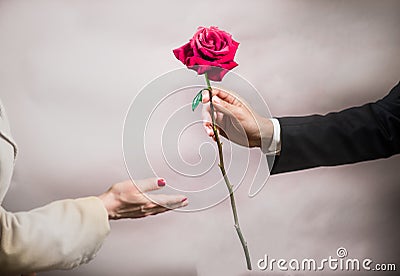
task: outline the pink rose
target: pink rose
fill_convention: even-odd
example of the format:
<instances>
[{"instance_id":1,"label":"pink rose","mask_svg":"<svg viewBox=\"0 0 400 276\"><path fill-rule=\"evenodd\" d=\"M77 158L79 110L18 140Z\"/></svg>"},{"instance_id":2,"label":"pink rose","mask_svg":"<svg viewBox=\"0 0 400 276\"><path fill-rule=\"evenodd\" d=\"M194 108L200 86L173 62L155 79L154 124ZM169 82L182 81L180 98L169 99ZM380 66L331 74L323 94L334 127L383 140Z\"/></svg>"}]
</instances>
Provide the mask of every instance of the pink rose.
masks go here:
<instances>
[{"instance_id":1,"label":"pink rose","mask_svg":"<svg viewBox=\"0 0 400 276\"><path fill-rule=\"evenodd\" d=\"M210 28L200 27L189 42L181 47L173 50L174 55L184 64L190 69L196 70L198 74L204 74L206 71L210 80L217 81L221 81L224 75L230 70L238 65L234 60L234 59L239 43L232 39L232 36L228 33L217 28L218 27L211 26Z\"/></svg>"}]
</instances>

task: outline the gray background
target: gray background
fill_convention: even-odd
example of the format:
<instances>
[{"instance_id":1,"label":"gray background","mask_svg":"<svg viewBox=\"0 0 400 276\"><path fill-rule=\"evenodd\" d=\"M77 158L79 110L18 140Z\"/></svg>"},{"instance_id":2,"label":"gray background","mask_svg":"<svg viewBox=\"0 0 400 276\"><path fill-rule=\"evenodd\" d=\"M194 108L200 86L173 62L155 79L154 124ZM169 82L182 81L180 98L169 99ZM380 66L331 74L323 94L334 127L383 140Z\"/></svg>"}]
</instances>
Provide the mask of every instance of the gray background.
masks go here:
<instances>
[{"instance_id":1,"label":"gray background","mask_svg":"<svg viewBox=\"0 0 400 276\"><path fill-rule=\"evenodd\" d=\"M8 111L14 137L20 148L12 185L4 205L10 211L27 210L59 199L101 194L110 184L127 178L122 156L122 128L124 116L133 97L150 80L165 72L183 66L171 55L171 50L185 43L199 25L216 25L232 33L241 44L237 54L238 67L234 71L245 77L265 96L273 116L300 115L333 111L379 99L400 80L400 1L172 1L2 1L0 6L0 95ZM239 189L238 200L242 228L249 242L253 263L266 254L274 258L323 258L334 254L339 246L345 246L352 258L370 258L377 262L400 262L399 241L399 173L400 155L389 159L333 168L324 168L273 176L259 195L253 199L246 198L247 190ZM247 275L239 242L233 229L229 202L203 212L185 214L171 213L142 220L112 222L112 232L94 261L73 271L42 273L51 275Z\"/></svg>"}]
</instances>

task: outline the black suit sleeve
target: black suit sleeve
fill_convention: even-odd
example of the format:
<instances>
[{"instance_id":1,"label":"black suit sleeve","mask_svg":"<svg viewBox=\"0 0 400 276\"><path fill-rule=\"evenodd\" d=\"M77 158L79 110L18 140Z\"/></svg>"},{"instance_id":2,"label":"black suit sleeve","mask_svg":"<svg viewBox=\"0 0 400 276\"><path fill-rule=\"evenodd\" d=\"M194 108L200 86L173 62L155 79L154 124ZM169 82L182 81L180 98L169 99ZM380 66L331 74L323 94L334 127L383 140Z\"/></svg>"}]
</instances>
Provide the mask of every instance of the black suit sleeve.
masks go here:
<instances>
[{"instance_id":1,"label":"black suit sleeve","mask_svg":"<svg viewBox=\"0 0 400 276\"><path fill-rule=\"evenodd\" d=\"M303 117L288 117L278 118L281 126L281 150L280 155L276 157L271 174L293 171L322 166L331 166L389 157L400 152L400 82L390 92L387 96L377 102L351 108L338 112L334 112L323 116L319 115L314 115Z\"/></svg>"}]
</instances>

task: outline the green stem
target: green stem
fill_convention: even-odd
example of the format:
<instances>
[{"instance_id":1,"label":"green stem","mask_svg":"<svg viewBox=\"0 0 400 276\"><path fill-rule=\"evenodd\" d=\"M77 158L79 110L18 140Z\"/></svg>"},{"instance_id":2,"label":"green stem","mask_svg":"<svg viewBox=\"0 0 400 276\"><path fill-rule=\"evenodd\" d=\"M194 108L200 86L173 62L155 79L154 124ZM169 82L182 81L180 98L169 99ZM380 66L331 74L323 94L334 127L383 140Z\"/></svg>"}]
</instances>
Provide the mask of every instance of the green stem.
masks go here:
<instances>
[{"instance_id":1,"label":"green stem","mask_svg":"<svg viewBox=\"0 0 400 276\"><path fill-rule=\"evenodd\" d=\"M218 164L229 192L231 205L234 219L234 226L238 235L244 251L248 270L252 270L252 267L248 247L240 228L236 205L234 195L233 187L230 182L226 173L222 149L222 143L221 143L215 122L214 107L212 101L212 88L207 73L205 73L205 78L209 93L210 101L209 99L210 105L210 110L212 121L212 126L218 148L219 156L219 164Z\"/></svg>"}]
</instances>

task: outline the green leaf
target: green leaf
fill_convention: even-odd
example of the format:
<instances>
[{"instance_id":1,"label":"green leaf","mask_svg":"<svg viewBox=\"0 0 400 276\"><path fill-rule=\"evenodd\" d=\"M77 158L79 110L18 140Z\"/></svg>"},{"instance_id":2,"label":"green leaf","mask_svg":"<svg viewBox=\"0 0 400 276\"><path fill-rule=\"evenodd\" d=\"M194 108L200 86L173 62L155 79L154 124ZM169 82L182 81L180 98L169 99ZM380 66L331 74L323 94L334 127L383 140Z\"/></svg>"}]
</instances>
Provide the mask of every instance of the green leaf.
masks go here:
<instances>
[{"instance_id":1,"label":"green leaf","mask_svg":"<svg viewBox=\"0 0 400 276\"><path fill-rule=\"evenodd\" d=\"M203 90L200 90L194 98L192 102L192 110L193 112L200 103L201 101L202 103L202 91L205 89L201 89Z\"/></svg>"}]
</instances>

